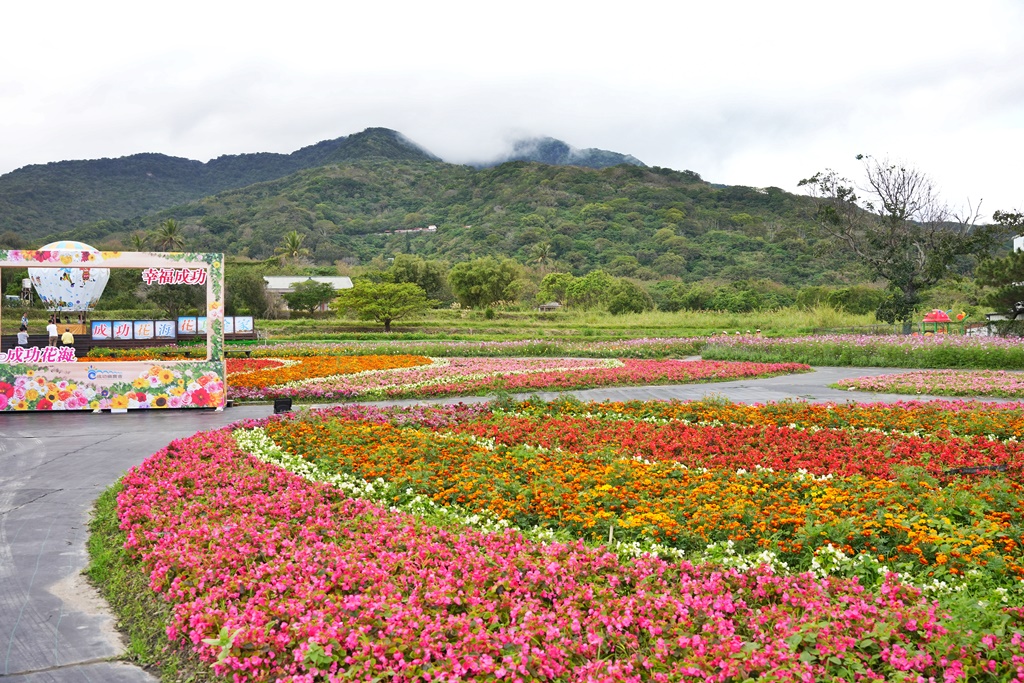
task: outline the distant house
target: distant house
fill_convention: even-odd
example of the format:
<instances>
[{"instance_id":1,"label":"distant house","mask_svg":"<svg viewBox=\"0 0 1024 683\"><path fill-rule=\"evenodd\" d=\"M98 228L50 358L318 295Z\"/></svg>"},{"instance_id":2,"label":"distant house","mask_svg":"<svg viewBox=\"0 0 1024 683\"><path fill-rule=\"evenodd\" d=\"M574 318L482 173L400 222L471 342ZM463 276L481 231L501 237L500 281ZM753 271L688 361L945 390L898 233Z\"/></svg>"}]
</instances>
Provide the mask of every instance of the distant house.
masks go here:
<instances>
[{"instance_id":1,"label":"distant house","mask_svg":"<svg viewBox=\"0 0 1024 683\"><path fill-rule=\"evenodd\" d=\"M538 311L543 312L550 312L559 310L562 307L560 303L556 302L550 302L545 304L538 306Z\"/></svg>"},{"instance_id":2,"label":"distant house","mask_svg":"<svg viewBox=\"0 0 1024 683\"><path fill-rule=\"evenodd\" d=\"M268 293L275 295L285 308L287 307L282 298L282 294L293 292L296 285L303 282L311 281L330 284L336 292L354 287L351 278L343 276L264 276ZM321 311L327 310L325 305L321 305Z\"/></svg>"}]
</instances>

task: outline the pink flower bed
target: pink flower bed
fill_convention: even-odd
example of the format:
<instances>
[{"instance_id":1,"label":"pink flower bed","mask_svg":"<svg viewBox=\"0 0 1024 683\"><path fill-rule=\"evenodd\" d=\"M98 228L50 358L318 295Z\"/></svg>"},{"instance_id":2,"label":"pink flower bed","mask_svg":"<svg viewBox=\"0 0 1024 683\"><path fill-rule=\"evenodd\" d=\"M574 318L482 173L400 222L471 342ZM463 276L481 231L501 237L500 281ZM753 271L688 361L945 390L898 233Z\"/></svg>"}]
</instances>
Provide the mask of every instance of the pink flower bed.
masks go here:
<instances>
[{"instance_id":1,"label":"pink flower bed","mask_svg":"<svg viewBox=\"0 0 1024 683\"><path fill-rule=\"evenodd\" d=\"M964 680L969 675L1024 681L1024 642L1018 633L964 635L917 592L890 578L877 595L866 592L856 581L772 574L767 568L739 571L645 557L627 562L610 553L578 544L539 544L512 532L497 534L436 528L409 516L343 497L327 485L315 484L239 453L228 431L219 431L176 441L125 476L117 507L129 550L151 575L150 585L172 605L168 635L191 646L219 674L237 681L394 680L730 681L768 676L777 681L851 680Z\"/></svg>"},{"instance_id":2,"label":"pink flower bed","mask_svg":"<svg viewBox=\"0 0 1024 683\"><path fill-rule=\"evenodd\" d=\"M243 400L255 400L285 397L307 400L377 399L479 394L501 389L515 392L575 389L605 386L634 385L715 381L806 371L810 366L794 363L767 363L712 361L642 360L626 359L619 361L579 359L454 358L447 362L429 366L365 373L290 386L279 386L251 389L231 387L231 397Z\"/></svg>"},{"instance_id":3,"label":"pink flower bed","mask_svg":"<svg viewBox=\"0 0 1024 683\"><path fill-rule=\"evenodd\" d=\"M892 393L962 396L986 396L1024 398L1024 373L989 370L925 370L880 376L845 379L837 383L837 387L866 391Z\"/></svg>"}]
</instances>

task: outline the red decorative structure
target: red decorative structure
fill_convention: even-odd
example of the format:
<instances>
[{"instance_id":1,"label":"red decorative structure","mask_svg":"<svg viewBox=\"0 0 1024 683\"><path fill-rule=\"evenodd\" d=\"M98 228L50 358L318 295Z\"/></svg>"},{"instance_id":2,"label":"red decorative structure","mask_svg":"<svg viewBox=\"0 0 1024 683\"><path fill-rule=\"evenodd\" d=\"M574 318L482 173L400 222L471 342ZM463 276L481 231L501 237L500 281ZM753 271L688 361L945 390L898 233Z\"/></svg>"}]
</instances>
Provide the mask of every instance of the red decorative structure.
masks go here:
<instances>
[{"instance_id":1,"label":"red decorative structure","mask_svg":"<svg viewBox=\"0 0 1024 683\"><path fill-rule=\"evenodd\" d=\"M934 309L924 317L922 324L922 332L926 333L930 331L936 334L947 333L949 324L953 322L946 311L939 309ZM933 326L931 330L927 327L930 325Z\"/></svg>"}]
</instances>

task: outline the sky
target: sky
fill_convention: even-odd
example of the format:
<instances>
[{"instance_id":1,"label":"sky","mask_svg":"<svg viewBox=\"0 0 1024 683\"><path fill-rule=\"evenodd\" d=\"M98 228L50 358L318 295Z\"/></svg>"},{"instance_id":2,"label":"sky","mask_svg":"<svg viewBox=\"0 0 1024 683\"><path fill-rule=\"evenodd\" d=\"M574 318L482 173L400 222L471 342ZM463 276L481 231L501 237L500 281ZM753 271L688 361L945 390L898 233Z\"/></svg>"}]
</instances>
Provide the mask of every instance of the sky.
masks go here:
<instances>
[{"instance_id":1,"label":"sky","mask_svg":"<svg viewBox=\"0 0 1024 683\"><path fill-rule=\"evenodd\" d=\"M502 3L445 1L245 3L221 0L160 3L56 1L5 5L0 44L0 175L29 164L157 152L205 161L227 153L284 152L379 125L397 130L446 161L462 163L496 158L518 138L548 135L580 148L595 147L633 155L649 165L692 170L712 182L799 191L796 182L828 167L858 183L863 175L858 153L907 164L930 175L953 211L963 213L980 202L983 219L996 210L1024 210L1024 3L1020 0L893 0L846 3L760 0L585 2L551 0Z\"/></svg>"}]
</instances>

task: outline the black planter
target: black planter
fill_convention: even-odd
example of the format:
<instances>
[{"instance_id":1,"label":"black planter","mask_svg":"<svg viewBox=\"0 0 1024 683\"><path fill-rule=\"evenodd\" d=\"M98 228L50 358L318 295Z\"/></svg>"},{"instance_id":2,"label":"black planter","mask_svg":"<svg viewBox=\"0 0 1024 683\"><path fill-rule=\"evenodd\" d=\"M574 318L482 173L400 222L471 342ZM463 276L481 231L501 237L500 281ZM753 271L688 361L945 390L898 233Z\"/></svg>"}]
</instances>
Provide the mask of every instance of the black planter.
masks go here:
<instances>
[{"instance_id":1,"label":"black planter","mask_svg":"<svg viewBox=\"0 0 1024 683\"><path fill-rule=\"evenodd\" d=\"M289 412L292 410L292 398L276 398L274 401L274 414Z\"/></svg>"}]
</instances>

